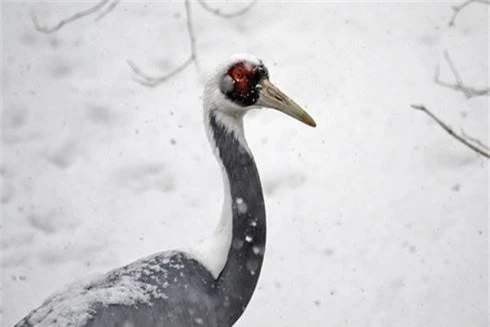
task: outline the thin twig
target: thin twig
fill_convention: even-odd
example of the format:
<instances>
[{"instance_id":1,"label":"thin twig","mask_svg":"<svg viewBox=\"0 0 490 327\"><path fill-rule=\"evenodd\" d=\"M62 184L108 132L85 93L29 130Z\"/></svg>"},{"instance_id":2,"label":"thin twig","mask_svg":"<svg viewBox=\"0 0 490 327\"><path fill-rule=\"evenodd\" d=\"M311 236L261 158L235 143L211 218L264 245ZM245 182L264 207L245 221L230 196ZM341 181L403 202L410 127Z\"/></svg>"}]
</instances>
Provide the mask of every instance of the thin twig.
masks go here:
<instances>
[{"instance_id":1,"label":"thin twig","mask_svg":"<svg viewBox=\"0 0 490 327\"><path fill-rule=\"evenodd\" d=\"M490 159L490 152L489 148L480 141L475 139L471 137L466 136L464 133L460 134L456 133L452 128L440 119L423 105L418 105L412 104L411 108L425 112L428 115L435 121L447 132L456 139L462 143L476 152Z\"/></svg>"},{"instance_id":2,"label":"thin twig","mask_svg":"<svg viewBox=\"0 0 490 327\"><path fill-rule=\"evenodd\" d=\"M94 6L85 10L76 13L70 17L61 20L55 25L51 27L40 26L36 16L33 15L32 18L33 23L36 30L43 33L49 34L59 30L65 25L84 17L92 14L102 9L106 4L110 2L110 0L102 0Z\"/></svg>"},{"instance_id":3,"label":"thin twig","mask_svg":"<svg viewBox=\"0 0 490 327\"><path fill-rule=\"evenodd\" d=\"M451 83L444 81L439 80L440 70L439 66L436 67L434 75L434 81L435 83L444 87L453 89L461 92L468 98L473 98L471 97L490 95L490 88L485 88L479 89L465 85L459 73L451 59L447 51L444 51L444 57L446 61L452 72L456 82L455 83Z\"/></svg>"},{"instance_id":4,"label":"thin twig","mask_svg":"<svg viewBox=\"0 0 490 327\"><path fill-rule=\"evenodd\" d=\"M96 22L100 21L100 20L112 11L113 11L115 7L119 4L120 0L113 0L113 2L108 5L105 10L100 13L95 19Z\"/></svg>"},{"instance_id":5,"label":"thin twig","mask_svg":"<svg viewBox=\"0 0 490 327\"><path fill-rule=\"evenodd\" d=\"M191 64L195 60L191 55L187 60L175 69L167 74L163 76L155 77L150 76L145 73L135 64L131 61L128 60L128 64L136 75L134 76L134 80L139 83L146 86L150 87L154 87L160 84L165 82L169 79L175 76L181 72Z\"/></svg>"},{"instance_id":6,"label":"thin twig","mask_svg":"<svg viewBox=\"0 0 490 327\"><path fill-rule=\"evenodd\" d=\"M128 60L129 65L135 74L135 80L143 85L153 87L165 82L170 78L175 76L184 70L193 63L199 73L200 69L196 45L196 40L191 11L191 0L184 0L187 30L190 49L190 55L183 63L176 68L165 75L158 77L152 77L145 73L133 62ZM53 27L44 27L39 25L37 17L33 16L32 18L35 28L40 32L49 34L59 30L65 25L94 13L99 12L94 21L99 21L113 10L119 4L120 0L100 0L95 6L79 12L67 18L60 21ZM207 11L217 16L225 18L230 18L237 17L244 14L248 11L256 4L257 0L253 0L243 8L233 13L223 13L218 9L213 8L207 4L204 0L198 0L198 3Z\"/></svg>"},{"instance_id":7,"label":"thin twig","mask_svg":"<svg viewBox=\"0 0 490 327\"><path fill-rule=\"evenodd\" d=\"M189 42L191 53L191 57L198 72L200 71L197 55L196 41L191 12L190 0L185 0L186 22Z\"/></svg>"},{"instance_id":8,"label":"thin twig","mask_svg":"<svg viewBox=\"0 0 490 327\"><path fill-rule=\"evenodd\" d=\"M488 153L490 150L490 148L485 144L481 141L477 139L466 134L463 129L460 129L460 132L461 136L470 141L476 144L487 151Z\"/></svg>"},{"instance_id":9,"label":"thin twig","mask_svg":"<svg viewBox=\"0 0 490 327\"><path fill-rule=\"evenodd\" d=\"M220 17L225 18L233 18L238 17L244 14L250 10L257 2L257 0L252 0L251 2L241 9L237 11L229 13L225 13L220 10L221 9L213 8L207 4L204 0L198 0L198 2L201 6L202 8L211 13Z\"/></svg>"},{"instance_id":10,"label":"thin twig","mask_svg":"<svg viewBox=\"0 0 490 327\"><path fill-rule=\"evenodd\" d=\"M448 24L448 26L452 26L451 27L455 25L455 20L458 14L466 7L472 3L490 4L490 1L486 0L469 0L459 4L461 5L452 6L453 12L453 14Z\"/></svg>"},{"instance_id":11,"label":"thin twig","mask_svg":"<svg viewBox=\"0 0 490 327\"><path fill-rule=\"evenodd\" d=\"M193 23L192 21L190 0L185 0L186 25L190 50L189 56L187 60L175 69L168 73L162 76L156 77L152 77L145 73L135 65L132 61L128 61L128 63L136 75L135 80L139 83L146 86L153 87L157 86L167 81L181 72L185 69L191 64L194 63L197 71L200 72L200 68L197 54L196 41Z\"/></svg>"},{"instance_id":12,"label":"thin twig","mask_svg":"<svg viewBox=\"0 0 490 327\"><path fill-rule=\"evenodd\" d=\"M196 45L196 35L193 24L191 8L191 0L185 0L184 3L185 7L186 23L190 52L188 59L174 70L160 77L152 77L145 73L129 60L128 63L136 75L135 80L142 85L153 87L163 83L167 81L181 72L193 63L198 73L201 72L198 57L198 53ZM253 0L246 6L240 10L232 13L223 13L218 9L212 8L203 0L198 0L198 3L207 11L217 16L225 18L230 18L237 17L244 14L252 8L256 4L257 0Z\"/></svg>"}]
</instances>

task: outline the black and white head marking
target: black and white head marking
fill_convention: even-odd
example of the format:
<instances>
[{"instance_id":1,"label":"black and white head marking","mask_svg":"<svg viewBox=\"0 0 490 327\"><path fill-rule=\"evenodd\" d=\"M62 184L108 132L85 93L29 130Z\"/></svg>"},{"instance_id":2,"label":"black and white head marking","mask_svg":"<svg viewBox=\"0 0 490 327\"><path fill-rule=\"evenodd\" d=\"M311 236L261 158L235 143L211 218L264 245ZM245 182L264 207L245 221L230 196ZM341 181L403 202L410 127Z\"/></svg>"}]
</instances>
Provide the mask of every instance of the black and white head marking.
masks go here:
<instances>
[{"instance_id":1,"label":"black and white head marking","mask_svg":"<svg viewBox=\"0 0 490 327\"><path fill-rule=\"evenodd\" d=\"M253 55L249 54L238 54L233 56L223 64L216 69L210 76L206 84L203 96L204 108L204 119L206 123L208 135L212 141L213 139L209 122L210 113L216 117L216 122L225 128L228 132L232 132L244 148L248 150L243 133L243 124L242 119L248 110L262 107L256 103L259 97L260 83L262 80L268 78L268 72L262 61Z\"/></svg>"}]
</instances>

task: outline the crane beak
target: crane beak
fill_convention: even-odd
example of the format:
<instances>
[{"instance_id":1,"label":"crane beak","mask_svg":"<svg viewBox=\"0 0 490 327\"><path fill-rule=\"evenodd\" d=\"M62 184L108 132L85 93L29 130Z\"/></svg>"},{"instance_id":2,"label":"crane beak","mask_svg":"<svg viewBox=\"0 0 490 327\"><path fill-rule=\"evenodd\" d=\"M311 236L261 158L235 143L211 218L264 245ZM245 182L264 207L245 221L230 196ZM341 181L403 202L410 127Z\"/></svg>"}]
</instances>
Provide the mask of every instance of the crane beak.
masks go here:
<instances>
[{"instance_id":1,"label":"crane beak","mask_svg":"<svg viewBox=\"0 0 490 327\"><path fill-rule=\"evenodd\" d=\"M270 82L268 79L263 79L260 83L259 97L256 104L260 106L271 108L278 110L312 127L316 127L316 123L310 115L291 99Z\"/></svg>"}]
</instances>

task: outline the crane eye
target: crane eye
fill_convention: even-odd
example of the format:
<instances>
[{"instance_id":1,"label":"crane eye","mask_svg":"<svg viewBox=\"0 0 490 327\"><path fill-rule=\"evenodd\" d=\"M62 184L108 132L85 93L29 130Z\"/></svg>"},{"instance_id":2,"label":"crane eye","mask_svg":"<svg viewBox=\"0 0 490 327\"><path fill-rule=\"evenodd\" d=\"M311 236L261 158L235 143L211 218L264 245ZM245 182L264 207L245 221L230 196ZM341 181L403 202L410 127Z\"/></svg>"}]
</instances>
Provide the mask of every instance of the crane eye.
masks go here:
<instances>
[{"instance_id":1,"label":"crane eye","mask_svg":"<svg viewBox=\"0 0 490 327\"><path fill-rule=\"evenodd\" d=\"M235 72L234 75L235 80L241 80L245 77L244 76L242 72L238 70L238 71Z\"/></svg>"}]
</instances>

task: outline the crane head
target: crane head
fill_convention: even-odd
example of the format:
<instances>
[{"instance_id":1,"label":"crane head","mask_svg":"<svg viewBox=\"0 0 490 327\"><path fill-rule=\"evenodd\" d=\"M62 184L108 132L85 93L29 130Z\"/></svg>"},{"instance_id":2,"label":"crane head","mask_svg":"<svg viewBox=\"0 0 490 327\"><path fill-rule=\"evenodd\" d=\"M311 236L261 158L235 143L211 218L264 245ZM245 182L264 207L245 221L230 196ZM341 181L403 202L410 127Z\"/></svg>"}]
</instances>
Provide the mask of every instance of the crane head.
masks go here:
<instances>
[{"instance_id":1,"label":"crane head","mask_svg":"<svg viewBox=\"0 0 490 327\"><path fill-rule=\"evenodd\" d=\"M254 56L245 54L231 56L230 60L220 67L211 78L207 84L205 92L205 101L212 102L212 106L216 109L225 111L231 114L243 114L250 109L258 108L262 107L275 109L284 113L310 126L315 127L316 123L310 115L291 99L274 85L269 81L269 73L262 61Z\"/></svg>"}]
</instances>

